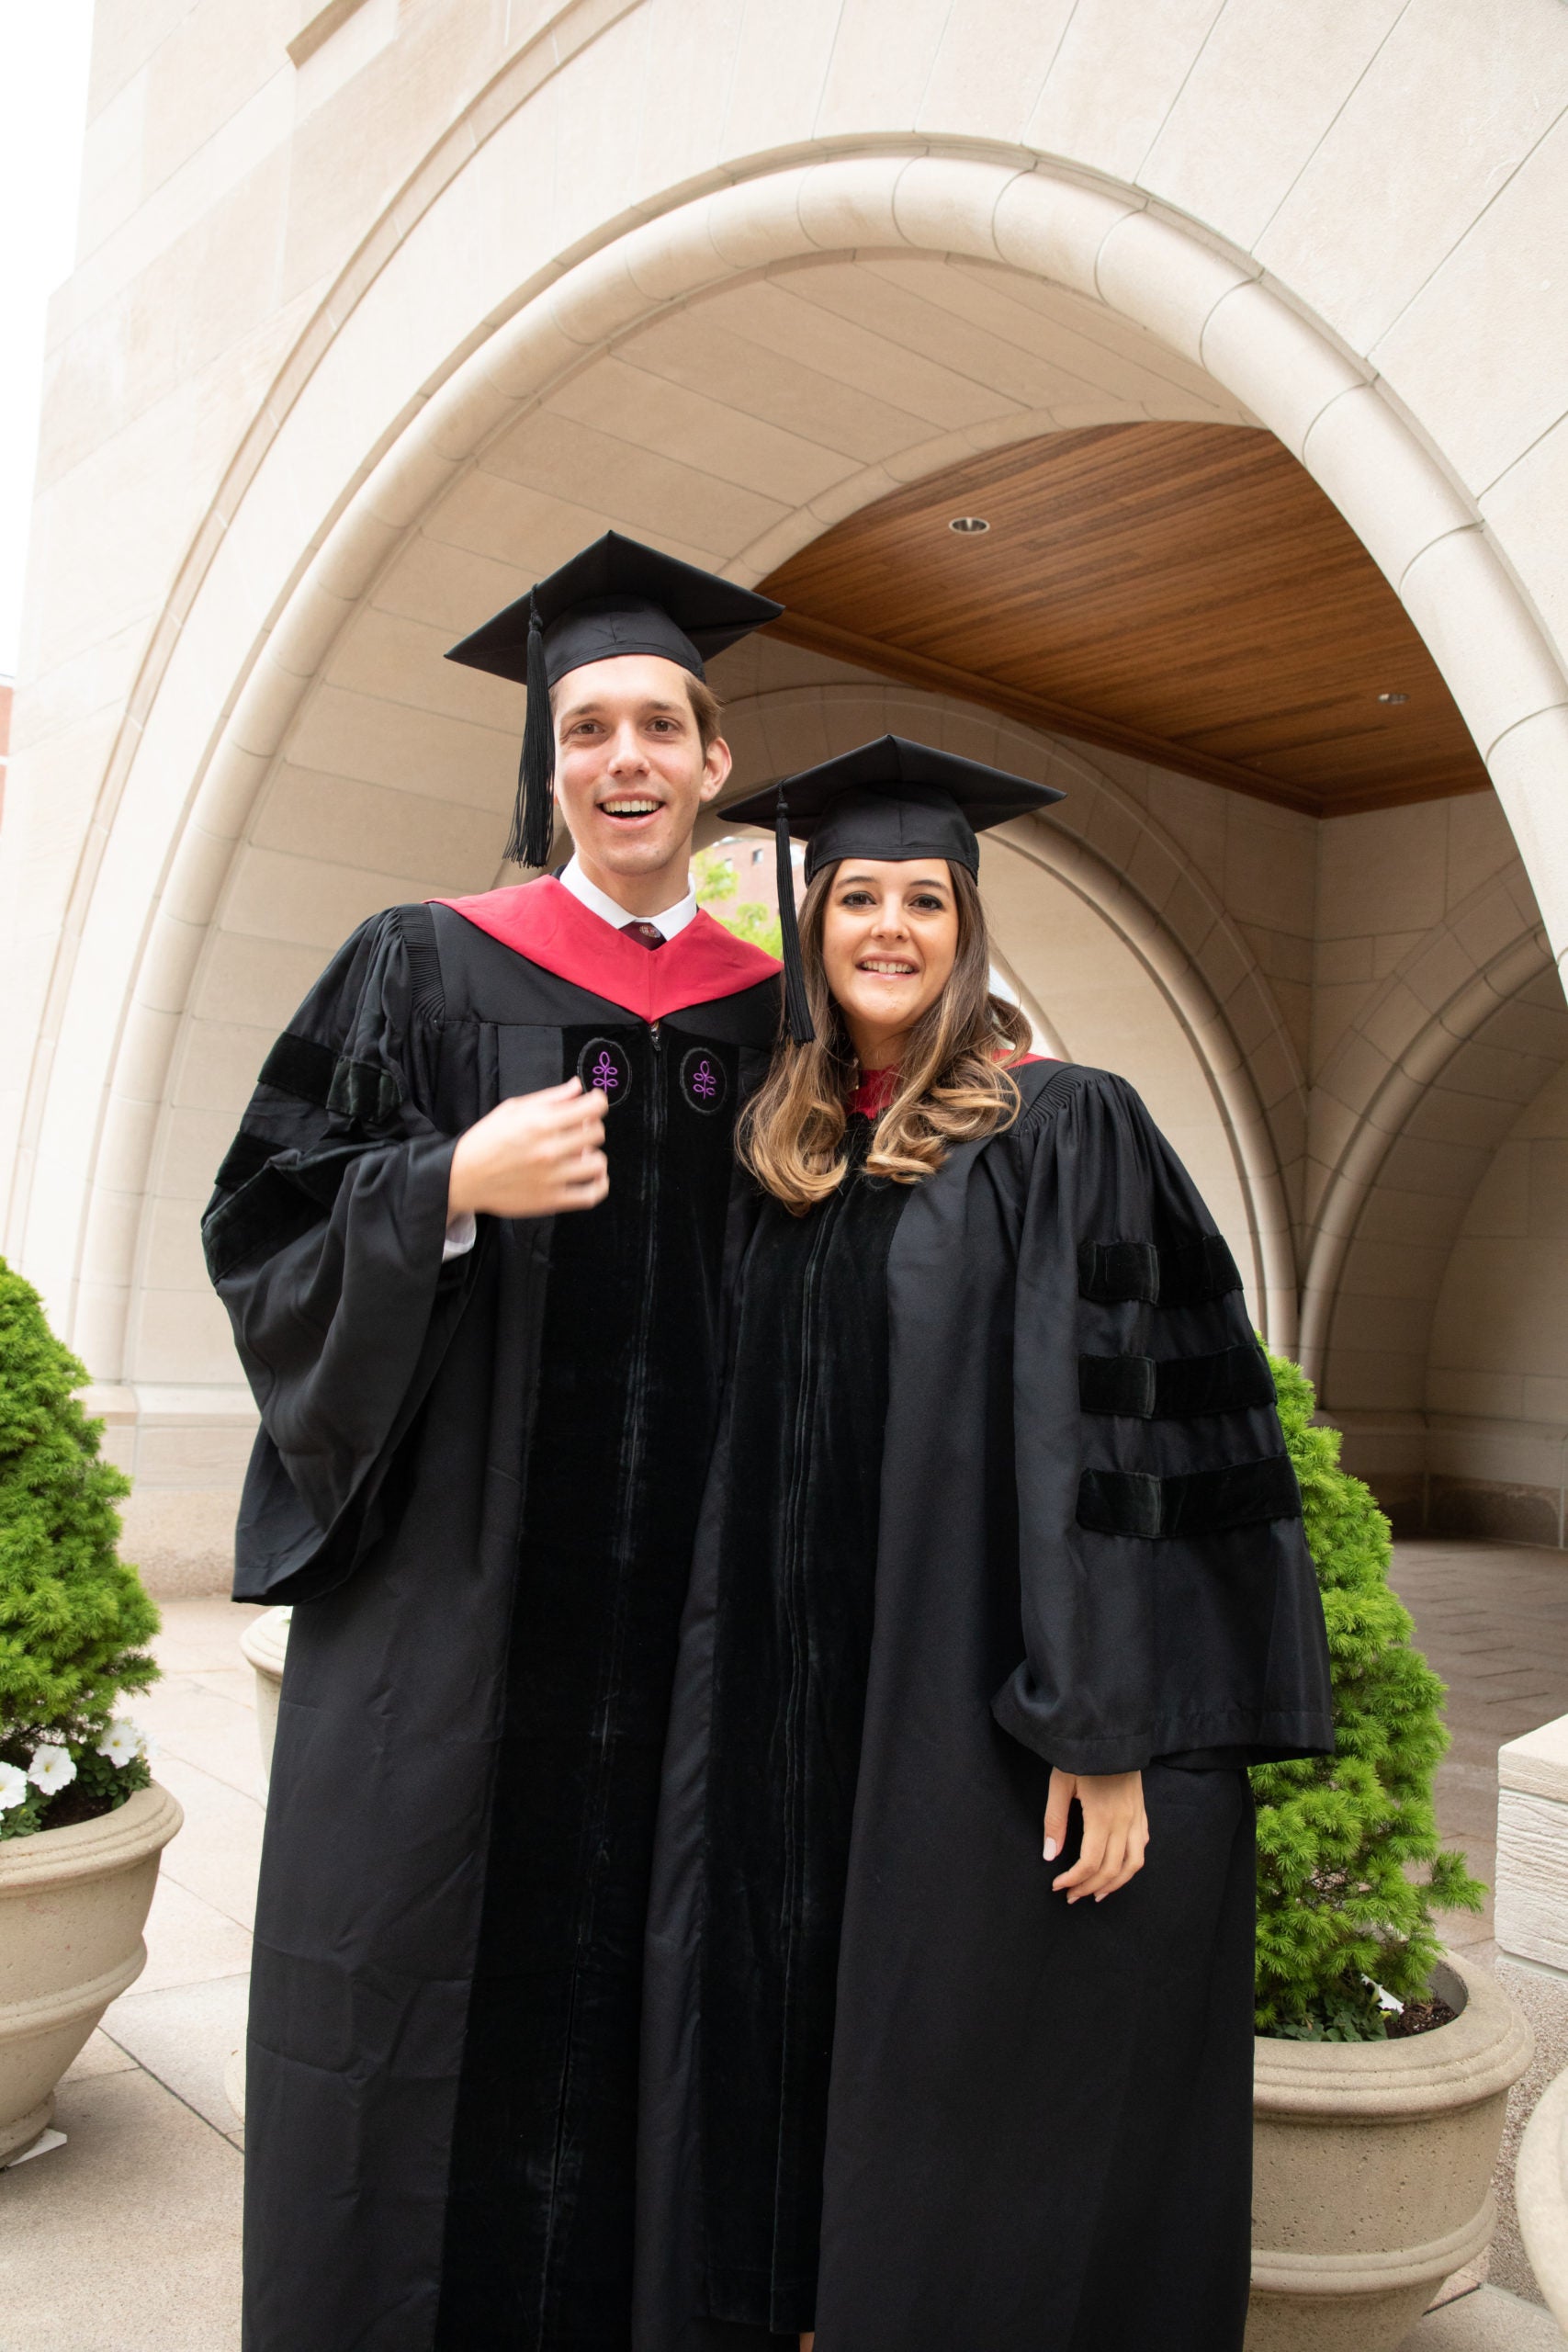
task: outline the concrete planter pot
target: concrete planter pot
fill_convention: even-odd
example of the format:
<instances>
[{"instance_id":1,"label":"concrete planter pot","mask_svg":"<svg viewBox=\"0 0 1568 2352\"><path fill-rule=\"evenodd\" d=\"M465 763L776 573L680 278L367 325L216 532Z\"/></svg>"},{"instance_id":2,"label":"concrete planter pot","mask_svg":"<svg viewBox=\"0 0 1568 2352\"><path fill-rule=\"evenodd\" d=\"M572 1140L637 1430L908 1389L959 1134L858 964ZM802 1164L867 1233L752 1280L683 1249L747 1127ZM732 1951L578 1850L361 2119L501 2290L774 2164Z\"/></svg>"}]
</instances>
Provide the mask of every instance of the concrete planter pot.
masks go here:
<instances>
[{"instance_id":1,"label":"concrete planter pot","mask_svg":"<svg viewBox=\"0 0 1568 2352\"><path fill-rule=\"evenodd\" d=\"M161 1851L181 1826L183 1812L174 1797L154 1783L100 1818L0 1844L0 2164L28 2144L51 2120L55 2087L111 2002L139 1976L147 1958L141 1932L154 1890Z\"/></svg>"},{"instance_id":2,"label":"concrete planter pot","mask_svg":"<svg viewBox=\"0 0 1568 2352\"><path fill-rule=\"evenodd\" d=\"M1434 1987L1459 2013L1452 2022L1423 2035L1385 2043L1310 2044L1260 2037L1256 2045L1253 2285L1246 2352L1392 2352L1413 2328L1446 2278L1476 2259L1492 2236L1495 2215L1490 2184L1503 2128L1507 2091L1530 2062L1530 2028L1492 1975L1449 1954L1434 1973Z\"/></svg>"},{"instance_id":3,"label":"concrete planter pot","mask_svg":"<svg viewBox=\"0 0 1568 2352\"><path fill-rule=\"evenodd\" d=\"M248 1623L240 1638L240 1647L254 1672L258 1732L264 1781L268 1781L277 1721L279 1696L292 1610L276 1606Z\"/></svg>"},{"instance_id":4,"label":"concrete planter pot","mask_svg":"<svg viewBox=\"0 0 1568 2352\"><path fill-rule=\"evenodd\" d=\"M1516 2163L1515 2189L1520 2231L1534 2276L1558 2324L1568 2329L1568 2072L1559 2074L1537 2105L1523 2135Z\"/></svg>"}]
</instances>

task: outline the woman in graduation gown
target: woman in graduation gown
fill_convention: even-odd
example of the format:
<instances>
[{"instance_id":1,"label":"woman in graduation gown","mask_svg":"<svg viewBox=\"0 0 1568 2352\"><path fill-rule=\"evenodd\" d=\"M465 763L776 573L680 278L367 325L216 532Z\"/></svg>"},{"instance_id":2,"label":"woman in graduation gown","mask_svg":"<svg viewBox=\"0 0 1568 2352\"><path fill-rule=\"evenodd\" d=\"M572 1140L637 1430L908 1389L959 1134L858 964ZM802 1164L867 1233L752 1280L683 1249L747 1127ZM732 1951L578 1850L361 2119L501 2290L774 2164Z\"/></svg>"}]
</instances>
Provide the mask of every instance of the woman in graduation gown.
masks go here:
<instances>
[{"instance_id":1,"label":"woman in graduation gown","mask_svg":"<svg viewBox=\"0 0 1568 2352\"><path fill-rule=\"evenodd\" d=\"M1026 1057L1022 1017L990 994L975 831L1059 796L891 736L792 781L778 827L807 836L808 892L785 962L792 1023L739 1131L758 1195L733 1306L727 1403L701 1524L668 1743L644 1990L636 2352L722 2352L749 2344L856 2352L1240 2352L1248 2290L1255 1845L1247 1764L1332 1747L1326 1644L1293 1477L1231 1251L1132 1087L1108 1073ZM771 794L727 813L765 823Z\"/></svg>"}]
</instances>

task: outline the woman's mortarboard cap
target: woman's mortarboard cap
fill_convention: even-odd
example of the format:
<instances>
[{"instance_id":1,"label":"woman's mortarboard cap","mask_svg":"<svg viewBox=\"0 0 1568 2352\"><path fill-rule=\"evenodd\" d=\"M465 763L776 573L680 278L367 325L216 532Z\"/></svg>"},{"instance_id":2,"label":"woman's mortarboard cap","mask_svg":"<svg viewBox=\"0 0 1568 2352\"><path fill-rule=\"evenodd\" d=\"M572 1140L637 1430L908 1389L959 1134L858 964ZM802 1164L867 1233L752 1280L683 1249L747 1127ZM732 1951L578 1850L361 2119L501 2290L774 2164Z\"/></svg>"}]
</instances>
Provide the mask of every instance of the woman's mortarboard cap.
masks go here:
<instances>
[{"instance_id":1,"label":"woman's mortarboard cap","mask_svg":"<svg viewBox=\"0 0 1568 2352\"><path fill-rule=\"evenodd\" d=\"M809 1043L814 1034L806 991L795 914L789 843L792 834L807 842L806 878L850 855L893 863L934 856L978 872L977 833L1001 822L1043 808L1065 797L1060 790L889 733L725 808L724 817L736 822L774 825L788 1020L796 1043Z\"/></svg>"},{"instance_id":2,"label":"woman's mortarboard cap","mask_svg":"<svg viewBox=\"0 0 1568 2352\"><path fill-rule=\"evenodd\" d=\"M446 658L527 686L527 705L516 802L506 856L539 867L547 860L553 824L554 735L548 692L569 673L590 662L627 654L658 654L703 680L704 662L784 610L780 604L612 531L602 537L451 649Z\"/></svg>"}]
</instances>

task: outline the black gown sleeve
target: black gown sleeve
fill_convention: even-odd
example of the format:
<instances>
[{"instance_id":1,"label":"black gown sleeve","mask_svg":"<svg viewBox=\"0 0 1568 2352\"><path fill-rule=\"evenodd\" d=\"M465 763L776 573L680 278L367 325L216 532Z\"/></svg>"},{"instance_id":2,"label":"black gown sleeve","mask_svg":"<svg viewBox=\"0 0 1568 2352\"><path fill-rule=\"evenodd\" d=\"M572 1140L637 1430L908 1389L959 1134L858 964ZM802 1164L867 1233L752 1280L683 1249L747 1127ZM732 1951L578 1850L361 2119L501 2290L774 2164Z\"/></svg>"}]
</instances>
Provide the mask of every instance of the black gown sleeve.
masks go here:
<instances>
[{"instance_id":1,"label":"black gown sleeve","mask_svg":"<svg viewBox=\"0 0 1568 2352\"><path fill-rule=\"evenodd\" d=\"M1023 1659L993 1702L998 1722L1024 1745L1063 1770L1090 1773L1136 1770L1154 1760L1248 1764L1333 1749L1332 1705L1322 1608L1264 1355L1250 1325L1233 1259L1185 1170L1131 1087L1104 1072L1065 1069L1020 1124L1020 1147L1032 1151L1020 1238L1013 1354Z\"/></svg>"},{"instance_id":2,"label":"black gown sleeve","mask_svg":"<svg viewBox=\"0 0 1568 2352\"><path fill-rule=\"evenodd\" d=\"M298 1600L328 1589L349 1573L366 1539L369 1510L396 1445L423 1397L472 1277L473 1252L443 1265L449 1165L457 1138L439 1131L419 1103L432 1099L416 1013L438 1010L439 975L427 910L406 907L370 919L336 956L271 1051L202 1221L209 1272L228 1310L262 1423L247 1476L236 1535L236 1599Z\"/></svg>"}]
</instances>

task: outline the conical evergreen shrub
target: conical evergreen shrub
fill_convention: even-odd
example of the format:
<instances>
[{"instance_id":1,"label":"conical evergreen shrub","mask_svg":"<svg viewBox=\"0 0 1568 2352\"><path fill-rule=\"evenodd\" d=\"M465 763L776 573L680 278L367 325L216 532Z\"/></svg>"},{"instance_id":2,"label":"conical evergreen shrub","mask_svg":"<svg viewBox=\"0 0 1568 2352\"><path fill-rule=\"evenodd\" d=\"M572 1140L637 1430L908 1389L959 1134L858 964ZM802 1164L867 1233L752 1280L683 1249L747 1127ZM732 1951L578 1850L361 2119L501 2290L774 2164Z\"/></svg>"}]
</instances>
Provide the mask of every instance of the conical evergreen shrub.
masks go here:
<instances>
[{"instance_id":1,"label":"conical evergreen shrub","mask_svg":"<svg viewBox=\"0 0 1568 2352\"><path fill-rule=\"evenodd\" d=\"M103 1423L89 1419L73 1393L86 1383L86 1370L51 1332L38 1294L0 1259L0 1838L107 1811L149 1780L143 1743L132 1725L112 1721L121 1693L146 1688L159 1672L145 1646L160 1621L134 1570L117 1557L121 1524L116 1503L129 1491L130 1480L98 1454Z\"/></svg>"},{"instance_id":2,"label":"conical evergreen shrub","mask_svg":"<svg viewBox=\"0 0 1568 2352\"><path fill-rule=\"evenodd\" d=\"M1312 1425L1314 1390L1297 1365L1270 1357L1285 1441L1302 1489L1306 1536L1322 1591L1331 1662L1337 1739L1334 1756L1257 1768L1251 1775L1258 1807L1258 2031L1337 2041L1380 2038L1385 2030L1377 1987L1402 2002L1425 2000L1439 1944L1433 1912L1480 1909L1485 1890L1468 1874L1463 1855L1439 1848L1432 1794L1433 1771L1449 1744L1440 1713L1446 1688L1410 1643L1413 1621L1387 1581L1393 1551L1390 1525L1365 1485L1339 1466L1340 1433Z\"/></svg>"}]
</instances>

